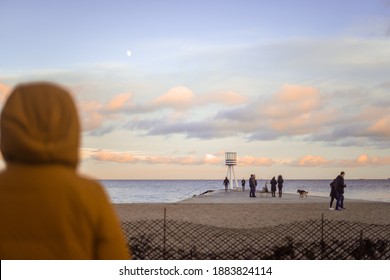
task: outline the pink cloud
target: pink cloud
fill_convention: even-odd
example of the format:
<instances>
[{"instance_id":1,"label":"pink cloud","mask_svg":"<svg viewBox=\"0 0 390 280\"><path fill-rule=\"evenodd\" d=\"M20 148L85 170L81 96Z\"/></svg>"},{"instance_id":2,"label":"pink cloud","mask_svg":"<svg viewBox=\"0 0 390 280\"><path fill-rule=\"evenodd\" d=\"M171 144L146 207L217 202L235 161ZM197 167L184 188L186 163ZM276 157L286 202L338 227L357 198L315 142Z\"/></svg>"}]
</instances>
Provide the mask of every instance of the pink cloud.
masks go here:
<instances>
[{"instance_id":1,"label":"pink cloud","mask_svg":"<svg viewBox=\"0 0 390 280\"><path fill-rule=\"evenodd\" d=\"M299 166L302 167L314 167L327 165L329 162L328 160L321 156L317 156L307 155L303 157L294 162L293 165Z\"/></svg>"},{"instance_id":2,"label":"pink cloud","mask_svg":"<svg viewBox=\"0 0 390 280\"><path fill-rule=\"evenodd\" d=\"M377 135L383 136L386 137L390 137L390 116L388 115L387 115L375 121L368 129L368 131Z\"/></svg>"},{"instance_id":3,"label":"pink cloud","mask_svg":"<svg viewBox=\"0 0 390 280\"><path fill-rule=\"evenodd\" d=\"M119 110L127 106L131 105L130 101L132 100L133 96L131 93L123 93L125 94L121 94L117 95L110 100L105 106L107 109L112 111Z\"/></svg>"},{"instance_id":4,"label":"pink cloud","mask_svg":"<svg viewBox=\"0 0 390 280\"><path fill-rule=\"evenodd\" d=\"M98 161L105 161L121 163L127 163L136 162L137 160L133 155L129 153L117 152L98 150L100 151L93 152L90 157Z\"/></svg>"},{"instance_id":5,"label":"pink cloud","mask_svg":"<svg viewBox=\"0 0 390 280\"><path fill-rule=\"evenodd\" d=\"M243 156L245 157L238 157L237 162L238 165L245 166L270 166L276 163L275 162L275 161L269 158L261 157Z\"/></svg>"},{"instance_id":6,"label":"pink cloud","mask_svg":"<svg viewBox=\"0 0 390 280\"><path fill-rule=\"evenodd\" d=\"M219 157L216 156L211 154L207 154L203 159L203 163L213 165L219 165L223 163L223 158Z\"/></svg>"},{"instance_id":7,"label":"pink cloud","mask_svg":"<svg viewBox=\"0 0 390 280\"><path fill-rule=\"evenodd\" d=\"M366 164L369 160L369 158L366 154L362 154L362 155L358 157L357 162L358 163L362 164Z\"/></svg>"},{"instance_id":8,"label":"pink cloud","mask_svg":"<svg viewBox=\"0 0 390 280\"><path fill-rule=\"evenodd\" d=\"M194 98L194 95L192 91L185 87L179 86L180 87L171 88L169 91L153 100L152 103L154 106L163 107L170 107L180 111L180 110L184 110L187 109L192 106Z\"/></svg>"},{"instance_id":9,"label":"pink cloud","mask_svg":"<svg viewBox=\"0 0 390 280\"><path fill-rule=\"evenodd\" d=\"M361 154L358 158L349 160L340 160L336 163L340 166L350 167L354 167L373 166L371 167L377 166L381 166L390 165L390 157L388 157L370 156L366 154Z\"/></svg>"},{"instance_id":10,"label":"pink cloud","mask_svg":"<svg viewBox=\"0 0 390 280\"><path fill-rule=\"evenodd\" d=\"M203 157L189 156L178 157L172 156L149 156L133 155L132 153L124 152L119 152L99 150L97 151L89 152L85 158L91 158L98 161L104 161L122 163L136 163L157 164L180 165L217 165L224 166L224 155L207 154ZM261 157L259 158L246 156L238 159L238 165L246 166L250 165L259 166L269 166L275 163L272 159Z\"/></svg>"},{"instance_id":11,"label":"pink cloud","mask_svg":"<svg viewBox=\"0 0 390 280\"><path fill-rule=\"evenodd\" d=\"M308 113L318 108L321 103L319 91L312 87L308 87L296 85L286 85L282 87L281 91L275 94L268 105L265 109L268 115L278 118L282 117L289 117L293 114L297 114Z\"/></svg>"},{"instance_id":12,"label":"pink cloud","mask_svg":"<svg viewBox=\"0 0 390 280\"><path fill-rule=\"evenodd\" d=\"M142 162L150 164L164 164L183 165L199 165L201 162L194 157L190 156L180 157L160 156L154 156L152 157L146 157L141 159Z\"/></svg>"},{"instance_id":13,"label":"pink cloud","mask_svg":"<svg viewBox=\"0 0 390 280\"><path fill-rule=\"evenodd\" d=\"M146 156L148 157L143 157L139 158L141 159L140 161L144 163L155 164L172 164L173 161L172 158L168 157L160 156Z\"/></svg>"},{"instance_id":14,"label":"pink cloud","mask_svg":"<svg viewBox=\"0 0 390 280\"><path fill-rule=\"evenodd\" d=\"M350 168L370 166L379 166L390 165L390 157L382 157L370 156L366 154L361 154L358 158L352 159L341 159L329 160L322 156L307 155L299 159L291 161L290 164L291 166L306 167L337 167Z\"/></svg>"},{"instance_id":15,"label":"pink cloud","mask_svg":"<svg viewBox=\"0 0 390 280\"><path fill-rule=\"evenodd\" d=\"M151 106L154 107L164 108L165 107L173 108L179 111L190 109L196 106L202 106L207 105L211 103L215 103L229 105L237 105L246 103L248 101L247 97L240 94L232 91L222 92L209 93L205 94L199 94L195 95L191 90L186 87L179 86L170 89L169 91L151 101Z\"/></svg>"},{"instance_id":16,"label":"pink cloud","mask_svg":"<svg viewBox=\"0 0 390 280\"><path fill-rule=\"evenodd\" d=\"M157 165L161 164L166 165L179 165L194 166L207 165L224 166L224 155L220 154L207 154L203 157L193 156L148 156L136 154L129 152L121 152L105 150L97 150L85 149L81 151L82 160L86 160L91 159L96 161L107 162L113 162L121 164L148 164ZM354 159L338 159L330 160L318 155L307 155L294 160L284 161L278 161L271 158L246 156L240 157L237 158L237 166L262 166L269 167L275 165L287 165L295 167L310 167L314 168L333 167L338 167L347 168L385 166L390 164L390 157L370 156L366 154L363 154Z\"/></svg>"},{"instance_id":17,"label":"pink cloud","mask_svg":"<svg viewBox=\"0 0 390 280\"><path fill-rule=\"evenodd\" d=\"M83 131L92 131L98 129L102 127L104 122L108 120L117 119L121 110L128 108L132 105L131 100L132 102L133 95L130 93L122 93L124 94L119 94L111 98L107 103L103 103L96 101L79 101L78 104L79 112Z\"/></svg>"},{"instance_id":18,"label":"pink cloud","mask_svg":"<svg viewBox=\"0 0 390 280\"><path fill-rule=\"evenodd\" d=\"M88 102L78 102L79 113L83 131L89 131L100 128L102 125L105 118L105 116L100 113L102 106L101 104L96 101L90 101Z\"/></svg>"},{"instance_id":19,"label":"pink cloud","mask_svg":"<svg viewBox=\"0 0 390 280\"><path fill-rule=\"evenodd\" d=\"M127 152L119 152L103 150L93 151L89 150L82 153L84 160L89 158L98 161L112 162L121 163L136 163L157 164L180 165L203 165L201 164L220 165L223 160L213 155L208 154L202 158L201 157L189 156L178 157L172 156L149 156L135 155L131 153Z\"/></svg>"},{"instance_id":20,"label":"pink cloud","mask_svg":"<svg viewBox=\"0 0 390 280\"><path fill-rule=\"evenodd\" d=\"M317 105L312 102L318 100L319 92L318 90L312 87L303 86L299 85L284 85L282 88L281 92L280 92L276 95L276 99L277 99L284 103L287 102L287 103L292 102L299 102L304 107L308 107L309 110Z\"/></svg>"},{"instance_id":21,"label":"pink cloud","mask_svg":"<svg viewBox=\"0 0 390 280\"><path fill-rule=\"evenodd\" d=\"M80 113L84 131L90 131L95 135L102 135L110 132L117 128L147 131L146 135L160 135L183 134L191 138L221 138L235 134L251 140L268 140L283 137L299 137L303 135L307 141L332 141L341 143L347 140L353 141L357 145L371 140L375 145L390 137L390 119L385 106L374 103L363 103L360 96L348 98L354 106L344 106L346 101L338 95L321 94L319 90L313 87L294 85L285 85L276 93L267 99L257 100L250 100L245 96L233 91L219 92L204 94L194 94L189 88L182 86L173 87L163 94L142 104L136 104L133 94L129 93L118 94L106 103L100 103L96 101L81 102ZM213 110L195 110L199 108L211 104L217 104Z\"/></svg>"},{"instance_id":22,"label":"pink cloud","mask_svg":"<svg viewBox=\"0 0 390 280\"><path fill-rule=\"evenodd\" d=\"M321 106L323 102L318 90L314 88L295 85L285 85L279 93L275 94L271 100L262 106L261 110L265 116L269 118L269 123L271 128L277 131L281 131L290 132L295 134L299 134L312 132L318 129L318 124L322 124L330 119L332 115L328 112L323 112Z\"/></svg>"}]
</instances>

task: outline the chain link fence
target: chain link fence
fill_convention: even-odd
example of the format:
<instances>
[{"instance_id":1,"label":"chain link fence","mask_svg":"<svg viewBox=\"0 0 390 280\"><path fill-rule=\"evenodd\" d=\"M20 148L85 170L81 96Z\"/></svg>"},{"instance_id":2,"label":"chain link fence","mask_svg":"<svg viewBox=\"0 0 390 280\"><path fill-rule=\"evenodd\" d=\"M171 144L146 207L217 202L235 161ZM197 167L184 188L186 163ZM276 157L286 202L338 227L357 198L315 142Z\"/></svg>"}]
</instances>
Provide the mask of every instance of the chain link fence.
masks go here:
<instances>
[{"instance_id":1,"label":"chain link fence","mask_svg":"<svg viewBox=\"0 0 390 280\"><path fill-rule=\"evenodd\" d=\"M121 223L133 255L134 259L151 260L176 260L191 259L195 260L222 259L231 259L235 260L256 259L325 259L329 260L350 259L371 259L375 260L390 259L390 225L376 225L345 221L326 220L322 219L298 222L270 227L245 229L225 228L167 219L157 220L129 221Z\"/></svg>"}]
</instances>

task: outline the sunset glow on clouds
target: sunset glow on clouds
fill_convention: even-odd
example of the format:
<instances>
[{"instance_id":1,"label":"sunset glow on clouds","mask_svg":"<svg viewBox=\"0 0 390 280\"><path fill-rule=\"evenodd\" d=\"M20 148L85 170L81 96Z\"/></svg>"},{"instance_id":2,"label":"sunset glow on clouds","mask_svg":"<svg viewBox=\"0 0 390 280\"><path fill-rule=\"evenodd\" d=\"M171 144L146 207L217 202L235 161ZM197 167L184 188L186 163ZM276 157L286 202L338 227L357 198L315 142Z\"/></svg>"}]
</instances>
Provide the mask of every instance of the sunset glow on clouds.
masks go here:
<instances>
[{"instance_id":1,"label":"sunset glow on clouds","mask_svg":"<svg viewBox=\"0 0 390 280\"><path fill-rule=\"evenodd\" d=\"M177 165L175 164L184 165L199 165L208 164L219 165L223 162L224 158L218 158L213 155L208 154L201 158L197 158L192 156L178 157L156 156L148 156L132 155L131 153L125 152L98 151L97 151L90 153L89 157L95 160L102 161L109 161L119 163L135 163L158 164L162 164Z\"/></svg>"},{"instance_id":2,"label":"sunset glow on clouds","mask_svg":"<svg viewBox=\"0 0 390 280\"><path fill-rule=\"evenodd\" d=\"M163 107L172 108L179 111L188 109L192 105L194 97L194 95L190 89L183 87L176 87L169 90L169 91L153 100L153 104L157 107Z\"/></svg>"},{"instance_id":3,"label":"sunset glow on clouds","mask_svg":"<svg viewBox=\"0 0 390 280\"><path fill-rule=\"evenodd\" d=\"M260 179L282 174L287 178L332 178L343 169L350 178L389 178L390 152L390 33L390 7L383 0L365 1L282 1L232 1L230 6L223 1L187 1L178 6L176 1L166 1L163 7L153 2L113 1L116 3L58 3L55 9L44 0L38 0L44 8L38 11L29 1L22 6L10 3L2 5L3 14L0 18L0 26L5 26L4 43L0 57L0 103L4 104L7 94L16 83L33 80L48 80L60 83L71 91L77 104L82 125L81 171L98 178L163 179L169 178L188 179L220 178L225 176L224 152L233 151L238 155L236 173L240 178L255 172ZM16 11L26 19L18 24L10 24ZM35 20L49 14L56 17L55 23ZM32 33L25 30L35 30L39 40L31 40ZM133 54L129 57L125 52L130 49ZM22 47L28 45L28 52Z\"/></svg>"},{"instance_id":4,"label":"sunset glow on clouds","mask_svg":"<svg viewBox=\"0 0 390 280\"><path fill-rule=\"evenodd\" d=\"M390 157L371 157L365 154L361 154L358 158L352 159L334 160L336 159L326 159L325 157L321 156L306 155L296 160L291 161L277 162L270 158L246 156L237 158L237 166L240 167L246 166L263 167L267 167L280 164L293 167L322 167L326 166L329 167L333 166L349 168L354 167L366 167L385 166L390 164ZM118 152L97 150L99 151L94 151L84 152L83 159L91 159L104 162L113 162L121 164L131 163L134 164L142 164L187 165L196 165L200 166L206 164L219 166L224 163L224 155L218 155L208 154L203 157L187 156L183 157L155 156L139 155L126 152Z\"/></svg>"}]
</instances>

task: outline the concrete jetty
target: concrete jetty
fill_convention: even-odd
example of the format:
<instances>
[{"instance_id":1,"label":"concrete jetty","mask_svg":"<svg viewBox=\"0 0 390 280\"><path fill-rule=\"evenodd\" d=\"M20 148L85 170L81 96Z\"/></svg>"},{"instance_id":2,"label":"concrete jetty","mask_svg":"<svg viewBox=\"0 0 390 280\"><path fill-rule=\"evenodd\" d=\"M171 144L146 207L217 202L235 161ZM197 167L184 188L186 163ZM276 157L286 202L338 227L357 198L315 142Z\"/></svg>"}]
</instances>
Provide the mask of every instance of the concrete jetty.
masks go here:
<instances>
[{"instance_id":1,"label":"concrete jetty","mask_svg":"<svg viewBox=\"0 0 390 280\"><path fill-rule=\"evenodd\" d=\"M254 198L249 197L249 190L244 191L240 190L228 190L226 193L225 190L213 190L215 191L210 191L203 194L199 195L177 202L179 204L215 204L222 203L226 204L245 203L288 203L322 203L329 204L331 198L327 197L313 196L309 193L307 197L303 198L300 198L298 193L294 194L290 193L283 193L282 197L278 197L278 193L276 193L276 197L272 197L270 193L265 193L257 192ZM366 201L354 200L363 203ZM348 200L350 202L352 201Z\"/></svg>"}]
</instances>

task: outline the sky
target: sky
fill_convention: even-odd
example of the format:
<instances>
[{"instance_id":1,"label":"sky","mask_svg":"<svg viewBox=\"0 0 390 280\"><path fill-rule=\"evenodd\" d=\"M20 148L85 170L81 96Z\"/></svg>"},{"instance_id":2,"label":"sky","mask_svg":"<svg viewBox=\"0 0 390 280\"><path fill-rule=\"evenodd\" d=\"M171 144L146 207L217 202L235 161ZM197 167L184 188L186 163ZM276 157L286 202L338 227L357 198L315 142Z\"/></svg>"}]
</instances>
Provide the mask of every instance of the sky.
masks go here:
<instances>
[{"instance_id":1,"label":"sky","mask_svg":"<svg viewBox=\"0 0 390 280\"><path fill-rule=\"evenodd\" d=\"M0 0L0 104L1 108L10 92L17 83L40 80L60 83L71 91L77 105L82 126L82 143L80 149L80 172L98 179L222 179L226 176L225 152L237 152L237 179L246 178L253 172L259 178L269 179L280 174L286 179L332 179L342 171L346 172L346 179L388 179L390 173L390 0L328 0L324 1L202 0L193 1L71 0Z\"/></svg>"}]
</instances>

